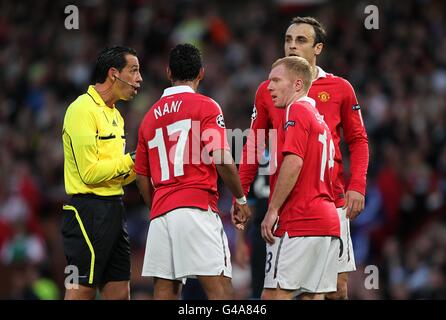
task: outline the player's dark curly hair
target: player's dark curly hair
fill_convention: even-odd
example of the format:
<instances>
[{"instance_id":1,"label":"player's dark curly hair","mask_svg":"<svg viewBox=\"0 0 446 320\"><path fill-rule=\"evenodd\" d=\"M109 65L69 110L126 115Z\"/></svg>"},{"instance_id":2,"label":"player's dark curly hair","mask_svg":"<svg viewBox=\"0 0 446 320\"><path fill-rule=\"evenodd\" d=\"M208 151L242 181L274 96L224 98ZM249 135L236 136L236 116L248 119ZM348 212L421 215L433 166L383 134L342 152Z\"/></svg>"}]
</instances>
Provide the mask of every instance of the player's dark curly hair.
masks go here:
<instances>
[{"instance_id":1,"label":"player's dark curly hair","mask_svg":"<svg viewBox=\"0 0 446 320\"><path fill-rule=\"evenodd\" d=\"M201 54L199 50L194 46L190 44L179 44L170 51L169 58L169 66L171 73L172 81L191 81L197 78L202 67L202 63Z\"/></svg>"},{"instance_id":2,"label":"player's dark curly hair","mask_svg":"<svg viewBox=\"0 0 446 320\"><path fill-rule=\"evenodd\" d=\"M102 83L106 80L109 69L113 67L121 71L125 67L127 62L125 56L128 54L136 56L136 51L132 48L121 46L115 46L113 47L107 47L101 51L97 58L95 68L93 74L93 81L96 83Z\"/></svg>"},{"instance_id":3,"label":"player's dark curly hair","mask_svg":"<svg viewBox=\"0 0 446 320\"><path fill-rule=\"evenodd\" d=\"M325 43L327 35L325 30L321 23L319 21L312 17L301 17L297 16L299 17L294 17L291 22L290 25L295 24L302 24L300 23L308 24L312 26L315 32L315 40L313 45L315 45L318 43Z\"/></svg>"}]
</instances>

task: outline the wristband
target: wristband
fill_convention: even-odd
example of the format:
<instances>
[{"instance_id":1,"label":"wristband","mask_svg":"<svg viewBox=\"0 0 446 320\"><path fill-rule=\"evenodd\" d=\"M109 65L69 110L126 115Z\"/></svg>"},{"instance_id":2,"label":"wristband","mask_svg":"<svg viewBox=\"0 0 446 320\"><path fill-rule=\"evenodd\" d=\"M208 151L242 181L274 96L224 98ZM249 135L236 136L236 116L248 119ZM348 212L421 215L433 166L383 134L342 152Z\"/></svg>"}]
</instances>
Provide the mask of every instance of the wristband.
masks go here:
<instances>
[{"instance_id":1,"label":"wristband","mask_svg":"<svg viewBox=\"0 0 446 320\"><path fill-rule=\"evenodd\" d=\"M244 197L237 198L235 199L236 203L240 205L244 205L248 203L247 202L246 196L242 196Z\"/></svg>"}]
</instances>

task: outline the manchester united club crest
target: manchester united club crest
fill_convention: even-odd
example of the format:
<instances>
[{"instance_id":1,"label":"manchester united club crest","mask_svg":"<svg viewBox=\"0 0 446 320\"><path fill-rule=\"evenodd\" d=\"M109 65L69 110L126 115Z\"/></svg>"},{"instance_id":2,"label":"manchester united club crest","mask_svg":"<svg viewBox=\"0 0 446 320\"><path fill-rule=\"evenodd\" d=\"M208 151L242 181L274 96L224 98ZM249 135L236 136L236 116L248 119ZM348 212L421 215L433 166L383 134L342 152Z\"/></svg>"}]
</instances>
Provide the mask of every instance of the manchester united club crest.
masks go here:
<instances>
[{"instance_id":1,"label":"manchester united club crest","mask_svg":"<svg viewBox=\"0 0 446 320\"><path fill-rule=\"evenodd\" d=\"M324 91L318 93L318 97L321 102L327 102L330 98L330 94L328 92Z\"/></svg>"}]
</instances>

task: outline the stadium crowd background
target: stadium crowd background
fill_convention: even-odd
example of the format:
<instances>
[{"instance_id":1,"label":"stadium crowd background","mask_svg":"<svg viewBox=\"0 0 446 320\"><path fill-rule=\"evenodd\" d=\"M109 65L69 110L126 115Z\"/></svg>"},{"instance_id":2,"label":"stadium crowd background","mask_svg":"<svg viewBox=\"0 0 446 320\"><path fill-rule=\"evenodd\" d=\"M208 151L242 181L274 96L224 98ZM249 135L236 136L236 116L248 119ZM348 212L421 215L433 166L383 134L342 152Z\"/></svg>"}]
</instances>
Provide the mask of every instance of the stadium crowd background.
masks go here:
<instances>
[{"instance_id":1,"label":"stadium crowd background","mask_svg":"<svg viewBox=\"0 0 446 320\"><path fill-rule=\"evenodd\" d=\"M286 5L286 1L166 1L144 0L114 1L0 1L0 299L59 299L63 297L65 259L60 236L61 207L66 198L63 182L63 154L61 135L63 116L68 103L86 90L95 57L104 45L123 44L136 48L144 80L142 90L133 102L119 104L126 123L128 150L135 149L138 124L147 110L169 84L164 76L168 50L178 42L191 42L202 49L206 75L199 91L214 98L223 108L227 128L249 128L254 95L258 84L267 77L271 63L283 55L283 35L291 18L297 15L312 15L321 20L328 32L328 41L317 63L327 71L344 77L352 83L361 105L369 139L371 153L365 211L351 224L358 270L350 276L350 299L446 299L446 3L442 1L318 1L305 5ZM125 201L128 213L128 226L132 243L132 299L151 299L151 281L140 276L148 223L147 212L135 186L126 187ZM250 271L234 264L234 283L238 299L250 298ZM67 4L77 4L80 13L79 30L66 30L64 9ZM379 8L379 30L367 30L364 26L364 7L371 3ZM234 248L234 231L228 218L230 195L223 189L220 205L232 248ZM379 290L367 290L364 285L367 275L363 269L368 265L377 265L379 272Z\"/></svg>"}]
</instances>

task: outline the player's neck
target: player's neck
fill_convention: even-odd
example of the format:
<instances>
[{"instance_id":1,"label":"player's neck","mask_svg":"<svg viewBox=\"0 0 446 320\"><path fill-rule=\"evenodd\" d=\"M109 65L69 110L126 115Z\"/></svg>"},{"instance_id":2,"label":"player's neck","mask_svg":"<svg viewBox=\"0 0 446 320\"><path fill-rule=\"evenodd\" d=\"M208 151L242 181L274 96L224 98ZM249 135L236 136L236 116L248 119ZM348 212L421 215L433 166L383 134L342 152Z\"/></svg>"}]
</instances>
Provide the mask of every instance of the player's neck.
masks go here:
<instances>
[{"instance_id":1,"label":"player's neck","mask_svg":"<svg viewBox=\"0 0 446 320\"><path fill-rule=\"evenodd\" d=\"M172 86L187 86L191 87L194 91L195 92L197 92L198 88L199 81L174 81L173 83L172 81Z\"/></svg>"},{"instance_id":2,"label":"player's neck","mask_svg":"<svg viewBox=\"0 0 446 320\"><path fill-rule=\"evenodd\" d=\"M314 61L314 64L311 65L312 80L313 80L317 79L319 72L319 70L316 65Z\"/></svg>"},{"instance_id":3,"label":"player's neck","mask_svg":"<svg viewBox=\"0 0 446 320\"><path fill-rule=\"evenodd\" d=\"M108 83L107 82L107 81L103 83L97 83L93 86L98 93L104 102L108 107L113 108L114 104L118 101L118 98L116 98L113 92L113 85Z\"/></svg>"},{"instance_id":4,"label":"player's neck","mask_svg":"<svg viewBox=\"0 0 446 320\"><path fill-rule=\"evenodd\" d=\"M306 95L306 93L302 91L298 92L297 92L291 97L286 105L286 107L294 103L298 100Z\"/></svg>"}]
</instances>

